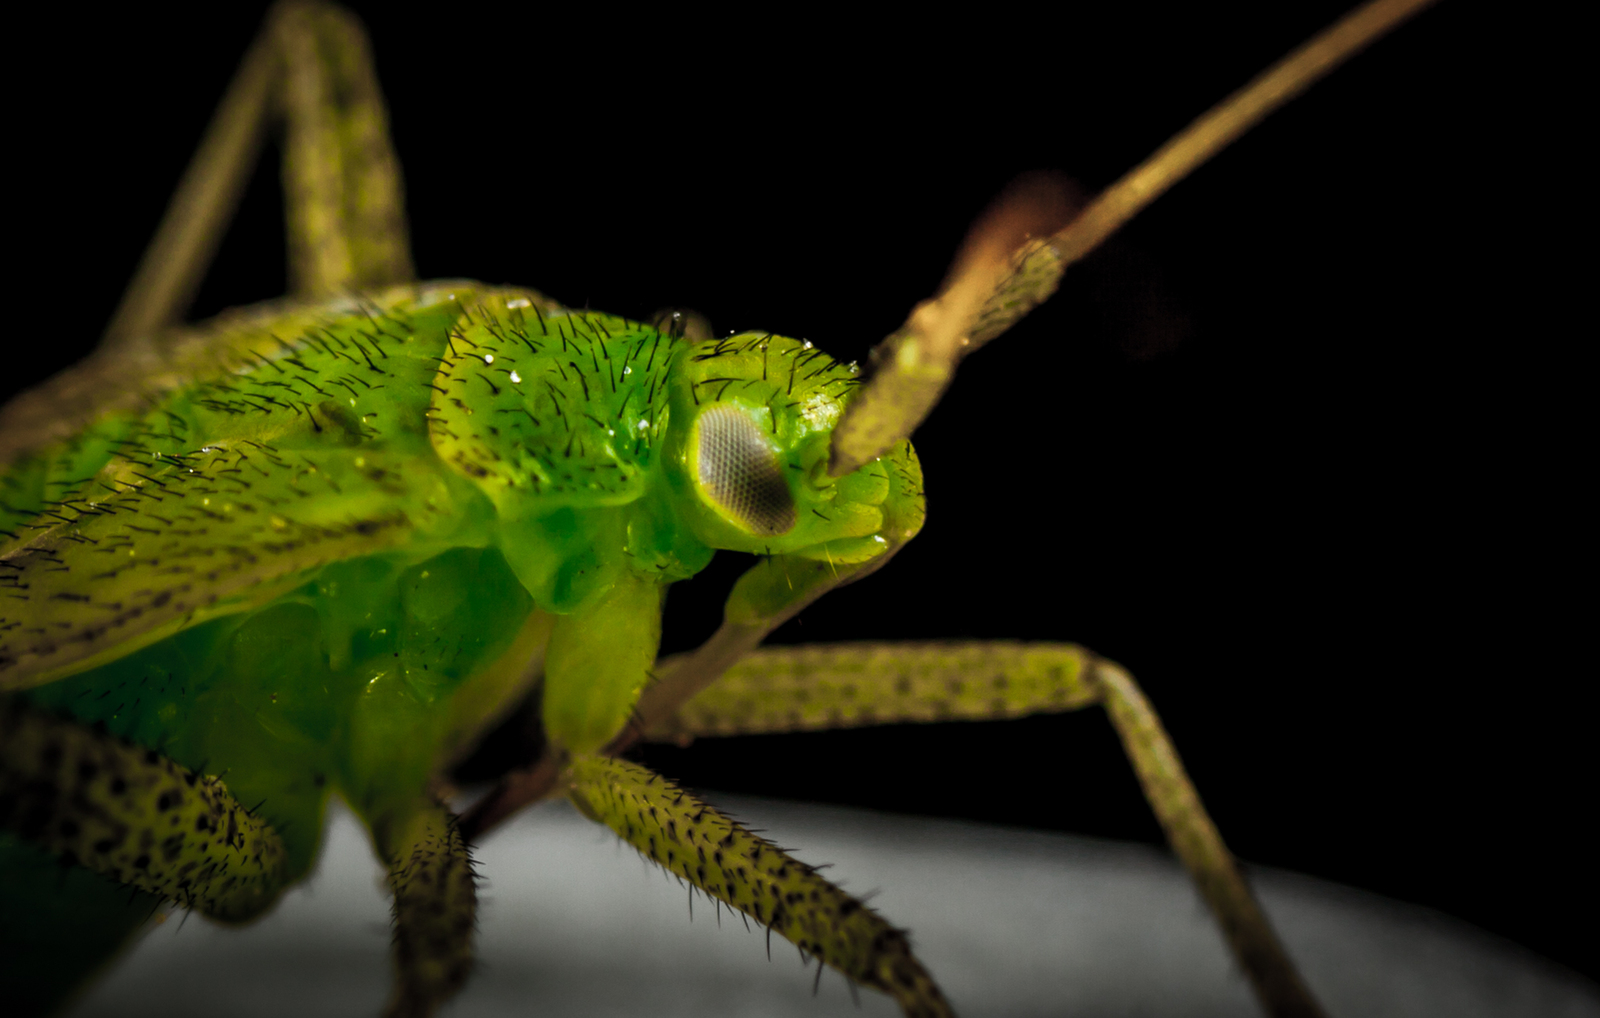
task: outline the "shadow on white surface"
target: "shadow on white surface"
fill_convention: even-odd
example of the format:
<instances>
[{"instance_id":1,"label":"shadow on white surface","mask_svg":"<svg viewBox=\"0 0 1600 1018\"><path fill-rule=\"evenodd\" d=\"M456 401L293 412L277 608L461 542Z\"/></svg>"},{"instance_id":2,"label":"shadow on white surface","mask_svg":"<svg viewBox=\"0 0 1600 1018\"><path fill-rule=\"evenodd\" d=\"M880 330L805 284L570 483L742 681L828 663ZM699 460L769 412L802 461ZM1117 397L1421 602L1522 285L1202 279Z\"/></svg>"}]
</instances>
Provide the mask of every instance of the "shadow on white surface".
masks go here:
<instances>
[{"instance_id":1,"label":"shadow on white surface","mask_svg":"<svg viewBox=\"0 0 1600 1018\"><path fill-rule=\"evenodd\" d=\"M857 894L877 890L871 905L911 933L919 954L964 1018L983 1016L1192 1017L1260 1015L1202 905L1174 861L1146 846L715 794L713 800L811 863L833 862L828 875ZM487 1016L893 1016L899 1012L885 996L862 990L858 1009L841 975L826 971L813 998L814 967L803 971L794 947L774 936L769 963L762 929L696 895L691 923L686 890L562 802L531 810L486 841L477 853L483 875L479 970L447 1018ZM73 1018L292 1015L298 1018L378 1014L387 991L388 912L379 869L360 825L338 810L316 875L262 921L239 931L176 915L154 929L71 1013ZM1421 1016L1445 1018L1600 1018L1600 989L1570 973L1449 917L1310 878L1264 869L1252 877L1291 951L1334 1018Z\"/></svg>"}]
</instances>

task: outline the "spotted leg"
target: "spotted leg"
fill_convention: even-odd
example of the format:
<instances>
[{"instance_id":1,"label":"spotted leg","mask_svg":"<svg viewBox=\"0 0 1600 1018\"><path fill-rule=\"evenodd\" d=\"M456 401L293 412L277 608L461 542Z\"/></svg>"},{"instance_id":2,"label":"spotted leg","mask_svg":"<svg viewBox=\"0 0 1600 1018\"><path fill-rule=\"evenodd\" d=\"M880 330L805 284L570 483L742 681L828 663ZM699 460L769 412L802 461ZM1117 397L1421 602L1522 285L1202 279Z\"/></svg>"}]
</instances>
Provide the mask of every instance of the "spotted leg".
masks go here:
<instances>
[{"instance_id":1,"label":"spotted leg","mask_svg":"<svg viewBox=\"0 0 1600 1018\"><path fill-rule=\"evenodd\" d=\"M388 878L392 894L394 985L385 1013L388 1018L426 1018L461 988L472 968L475 936L476 882L467 844L457 826L456 819L442 806L429 803L373 823L373 832L380 854L389 866Z\"/></svg>"},{"instance_id":2,"label":"spotted leg","mask_svg":"<svg viewBox=\"0 0 1600 1018\"><path fill-rule=\"evenodd\" d=\"M223 921L242 922L267 909L289 881L284 844L277 833L230 795L222 779L192 772L158 753L25 705L15 697L0 697L0 855L6 863L0 893L0 985L7 987L6 1013L50 1013L86 975L104 963L164 900Z\"/></svg>"},{"instance_id":3,"label":"spotted leg","mask_svg":"<svg viewBox=\"0 0 1600 1018\"><path fill-rule=\"evenodd\" d=\"M871 643L764 648L753 652L684 704L675 715L654 722L646 738L685 744L694 737L829 729L891 723L1000 719L1100 705L1104 706L1168 840L1206 900L1263 1007L1272 1018L1320 1018L1322 1013L1255 899L1194 788L1158 716L1131 676L1121 667L1075 645L976 641L940 644Z\"/></svg>"},{"instance_id":4,"label":"spotted leg","mask_svg":"<svg viewBox=\"0 0 1600 1018\"><path fill-rule=\"evenodd\" d=\"M877 989L895 998L908 1018L954 1018L952 1009L913 953L905 935L861 902L820 876L818 872L665 779L636 764L598 755L575 758L564 774L569 797L586 816L608 826L641 853L707 895L746 914L797 945L804 952L844 974L851 982Z\"/></svg>"},{"instance_id":5,"label":"spotted leg","mask_svg":"<svg viewBox=\"0 0 1600 1018\"><path fill-rule=\"evenodd\" d=\"M399 164L388 136L387 117L364 30L352 15L332 5L301 0L282 0L274 5L222 101L108 327L103 344L109 347L141 340L181 320L221 240L249 178L269 127L280 117L284 123L283 170L288 218L289 274L294 295L318 298L357 288L375 288L413 279Z\"/></svg>"}]
</instances>

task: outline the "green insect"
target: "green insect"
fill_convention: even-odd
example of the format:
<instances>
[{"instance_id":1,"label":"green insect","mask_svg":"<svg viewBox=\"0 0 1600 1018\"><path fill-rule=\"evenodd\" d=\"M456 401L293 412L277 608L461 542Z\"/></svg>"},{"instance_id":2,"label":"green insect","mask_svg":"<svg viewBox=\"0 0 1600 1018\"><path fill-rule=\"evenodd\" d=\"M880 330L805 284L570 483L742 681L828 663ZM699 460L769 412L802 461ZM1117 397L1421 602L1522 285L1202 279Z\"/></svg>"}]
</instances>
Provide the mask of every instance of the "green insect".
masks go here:
<instances>
[{"instance_id":1,"label":"green insect","mask_svg":"<svg viewBox=\"0 0 1600 1018\"><path fill-rule=\"evenodd\" d=\"M412 284L386 143L362 166L384 132L374 104L341 110L344 145L302 152L293 217L297 293L359 292L245 311L168 339L150 339L173 312L147 280L98 359L6 411L5 631L6 751L8 910L40 887L30 874L62 857L84 863L38 907L59 912L71 953L41 936L24 970L40 977L39 1005L68 989L130 930L127 885L229 920L254 916L311 864L326 798L337 791L368 824L393 873L400 972L393 1012L428 1013L466 977L473 892L462 835L432 795L434 777L534 688L549 741L547 755L510 779L466 821L475 832L520 803L562 790L645 852L863 983L893 993L913 1015L949 1011L895 930L817 876L611 752L638 738L771 729L794 706L763 685L793 665L782 653L710 685L741 654L825 590L877 568L922 527L921 470L903 436L836 438L863 377L804 342L758 331L703 338L685 319L650 322L563 307L533 291L465 283ZM918 717L988 717L1109 699L1132 742L1159 737L1121 670L1067 647L997 666L992 646L927 652L927 675L1011 677L1007 690L856 689L866 708L821 703L798 727ZM1024 196L982 231L938 304L902 338L901 350L989 338L1053 286L1043 247L1013 258L1018 235L1041 233ZM730 601L728 624L699 654L653 670L665 586L702 570L715 548L761 555ZM325 49L329 73L363 85L347 21L315 9L283 7L275 60L298 44ZM954 357L931 357L932 377L877 372L901 387L866 431L893 430L905 405L917 420L939 395ZM1281 958L1250 968L1270 1005L1283 1014L1310 1008ZM1226 880L1231 866L1202 826L1186 856ZM320 150L350 157L346 187L328 190L313 171ZM1235 920L1254 908L1241 884L1218 895ZM1002 237L1005 272L982 247ZM151 263L195 276L179 255ZM1239 942L1271 944L1263 924Z\"/></svg>"}]
</instances>

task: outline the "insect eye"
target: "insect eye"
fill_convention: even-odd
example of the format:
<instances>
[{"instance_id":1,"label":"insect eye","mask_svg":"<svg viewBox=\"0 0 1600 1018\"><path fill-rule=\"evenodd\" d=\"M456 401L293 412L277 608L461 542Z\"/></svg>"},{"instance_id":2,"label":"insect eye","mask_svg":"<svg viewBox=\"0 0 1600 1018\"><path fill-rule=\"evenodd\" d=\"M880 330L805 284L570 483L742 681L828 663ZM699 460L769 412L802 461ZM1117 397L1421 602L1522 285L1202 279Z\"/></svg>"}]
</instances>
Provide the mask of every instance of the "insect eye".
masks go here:
<instances>
[{"instance_id":1,"label":"insect eye","mask_svg":"<svg viewBox=\"0 0 1600 1018\"><path fill-rule=\"evenodd\" d=\"M797 510L775 454L753 419L732 406L714 406L701 413L697 425L697 481L703 494L738 524L756 535L773 536L787 532L796 524Z\"/></svg>"}]
</instances>

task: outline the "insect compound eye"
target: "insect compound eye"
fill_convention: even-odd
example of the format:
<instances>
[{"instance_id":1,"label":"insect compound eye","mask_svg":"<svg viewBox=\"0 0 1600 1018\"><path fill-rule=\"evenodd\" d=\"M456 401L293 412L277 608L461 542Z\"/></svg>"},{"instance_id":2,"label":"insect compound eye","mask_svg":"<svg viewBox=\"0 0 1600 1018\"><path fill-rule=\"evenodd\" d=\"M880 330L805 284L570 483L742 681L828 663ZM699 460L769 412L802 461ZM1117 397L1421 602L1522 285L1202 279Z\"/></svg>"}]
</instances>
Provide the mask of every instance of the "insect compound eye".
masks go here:
<instances>
[{"instance_id":1,"label":"insect compound eye","mask_svg":"<svg viewBox=\"0 0 1600 1018\"><path fill-rule=\"evenodd\" d=\"M796 524L797 510L774 453L755 422L748 415L731 406L713 406L698 416L697 480L702 493L747 530L761 536L775 536L787 532Z\"/></svg>"}]
</instances>

